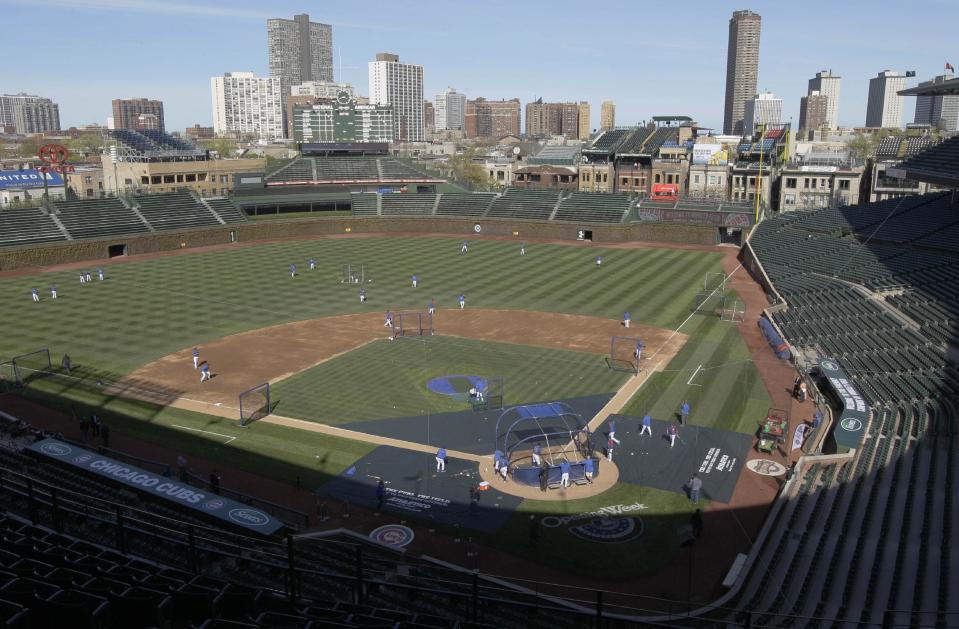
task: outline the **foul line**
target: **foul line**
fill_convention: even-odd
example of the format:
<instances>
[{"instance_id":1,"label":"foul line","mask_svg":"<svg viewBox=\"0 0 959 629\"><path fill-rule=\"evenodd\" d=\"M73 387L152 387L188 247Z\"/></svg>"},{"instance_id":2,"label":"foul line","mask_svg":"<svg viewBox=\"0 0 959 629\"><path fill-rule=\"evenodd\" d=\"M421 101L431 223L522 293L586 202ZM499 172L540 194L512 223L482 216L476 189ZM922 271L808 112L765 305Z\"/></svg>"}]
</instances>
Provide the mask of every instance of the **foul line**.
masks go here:
<instances>
[{"instance_id":1,"label":"foul line","mask_svg":"<svg viewBox=\"0 0 959 629\"><path fill-rule=\"evenodd\" d=\"M692 386L702 386L698 384L693 384L692 381L702 368L702 364L700 364L693 373L687 382L687 385Z\"/></svg>"},{"instance_id":2,"label":"foul line","mask_svg":"<svg viewBox=\"0 0 959 629\"><path fill-rule=\"evenodd\" d=\"M226 438L228 440L223 444L225 445L230 443L238 437L234 436L231 436L204 430L177 425L173 424L172 426L176 428L208 434L214 435Z\"/></svg>"}]
</instances>

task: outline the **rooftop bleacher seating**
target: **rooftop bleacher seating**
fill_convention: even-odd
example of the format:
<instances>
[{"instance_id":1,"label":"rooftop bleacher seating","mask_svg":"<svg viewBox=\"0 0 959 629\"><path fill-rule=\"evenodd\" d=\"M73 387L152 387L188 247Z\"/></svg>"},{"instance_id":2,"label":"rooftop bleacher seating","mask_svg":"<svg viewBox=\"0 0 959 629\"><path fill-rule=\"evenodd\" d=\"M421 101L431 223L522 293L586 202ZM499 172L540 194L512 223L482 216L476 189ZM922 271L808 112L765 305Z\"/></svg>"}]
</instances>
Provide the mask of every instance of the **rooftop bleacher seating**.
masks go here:
<instances>
[{"instance_id":1,"label":"rooftop bleacher seating","mask_svg":"<svg viewBox=\"0 0 959 629\"><path fill-rule=\"evenodd\" d=\"M510 189L494 201L486 216L504 218L517 218L531 220L548 220L560 198L558 191L534 191L530 190L520 191Z\"/></svg>"},{"instance_id":2,"label":"rooftop bleacher seating","mask_svg":"<svg viewBox=\"0 0 959 629\"><path fill-rule=\"evenodd\" d=\"M576 222L621 223L631 202L629 195L616 194L581 193L574 192L561 201L559 208L554 218L556 220Z\"/></svg>"},{"instance_id":3,"label":"rooftop bleacher seating","mask_svg":"<svg viewBox=\"0 0 959 629\"><path fill-rule=\"evenodd\" d=\"M210 210L201 203L188 191L132 197L132 200L139 211L155 230L163 230L213 226L220 224Z\"/></svg>"},{"instance_id":4,"label":"rooftop bleacher seating","mask_svg":"<svg viewBox=\"0 0 959 629\"><path fill-rule=\"evenodd\" d=\"M436 215L463 216L481 216L486 213L496 196L492 193L442 193L436 211Z\"/></svg>"},{"instance_id":5,"label":"rooftop bleacher seating","mask_svg":"<svg viewBox=\"0 0 959 629\"><path fill-rule=\"evenodd\" d=\"M0 247L38 244L65 240L65 236L60 230L53 219L39 208L5 208L0 210Z\"/></svg>"},{"instance_id":6,"label":"rooftop bleacher seating","mask_svg":"<svg viewBox=\"0 0 959 629\"><path fill-rule=\"evenodd\" d=\"M105 237L149 232L149 228L136 214L120 200L115 198L104 199L66 200L54 200L53 205L61 222L74 239Z\"/></svg>"},{"instance_id":7,"label":"rooftop bleacher seating","mask_svg":"<svg viewBox=\"0 0 959 629\"><path fill-rule=\"evenodd\" d=\"M612 153L618 146L632 131L631 129L611 129L604 132L595 139L584 151L600 153Z\"/></svg>"}]
</instances>

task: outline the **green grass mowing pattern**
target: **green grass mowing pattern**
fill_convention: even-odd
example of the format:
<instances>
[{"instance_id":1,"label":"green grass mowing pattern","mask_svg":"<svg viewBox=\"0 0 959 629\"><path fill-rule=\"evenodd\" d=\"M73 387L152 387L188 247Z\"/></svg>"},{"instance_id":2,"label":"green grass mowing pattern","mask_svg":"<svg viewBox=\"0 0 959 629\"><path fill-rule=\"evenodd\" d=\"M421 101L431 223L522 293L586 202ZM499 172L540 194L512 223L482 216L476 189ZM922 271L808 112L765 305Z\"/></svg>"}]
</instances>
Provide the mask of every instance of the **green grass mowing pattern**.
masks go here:
<instances>
[{"instance_id":1,"label":"green grass mowing pattern","mask_svg":"<svg viewBox=\"0 0 959 629\"><path fill-rule=\"evenodd\" d=\"M508 551L528 560L576 573L589 574L599 569L604 579L633 578L656 574L677 552L681 540L680 531L690 526L690 517L695 508L706 509L708 502L703 500L695 507L681 494L621 483L600 495L586 499L563 501L524 500L503 528L494 535L479 535L483 542ZM541 526L539 540L536 549L529 546L529 516L574 516L614 505L630 505L642 503L645 509L624 513L622 517L637 517L642 519L645 529L642 535L624 543L606 544L584 540L570 533L569 528L588 524L593 518L576 519L553 528Z\"/></svg>"},{"instance_id":2,"label":"green grass mowing pattern","mask_svg":"<svg viewBox=\"0 0 959 629\"><path fill-rule=\"evenodd\" d=\"M107 281L80 285L78 271L55 271L0 280L0 300L5 305L0 319L3 329L18 331L0 336L0 358L47 347L71 354L75 361L122 374L177 350L230 334L291 321L348 313L393 310L423 310L432 296L441 308L454 307L457 294L467 294L467 307L525 309L618 318L628 309L635 321L672 329L684 319L706 273L720 270L720 254L668 249L610 249L531 243L526 257L520 257L517 241L472 241L469 254L459 254L460 239L430 237L392 238L356 238L287 242L146 260L106 267ZM340 284L342 264L366 264L374 282L367 285L368 303L360 305L356 287ZM30 298L30 288L39 287L44 301L35 305ZM288 270L290 263L297 263L301 275L293 281ZM408 284L411 274L418 274L421 286L414 291ZM308 272L306 261L311 256L318 260L318 270ZM61 299L51 301L48 288L58 285ZM604 256L603 268L596 269L593 261L598 252Z\"/></svg>"},{"instance_id":3,"label":"green grass mowing pattern","mask_svg":"<svg viewBox=\"0 0 959 629\"><path fill-rule=\"evenodd\" d=\"M69 414L86 417L95 409L105 423L115 432L120 432L167 447L188 457L200 457L290 484L298 482L306 487L317 487L338 474L376 447L370 444L263 422L255 422L242 429L235 421L186 410L106 395L95 383L96 378L82 379L54 375L35 380L21 392L23 396ZM230 487L230 479L224 478L224 485ZM227 445L227 437L237 437ZM165 461L173 467L175 461Z\"/></svg>"},{"instance_id":4,"label":"green grass mowing pattern","mask_svg":"<svg viewBox=\"0 0 959 629\"><path fill-rule=\"evenodd\" d=\"M498 376L505 377L505 405L614 392L626 381L626 374L608 369L604 356L588 353L440 336L421 339L404 339L376 341L288 378L271 386L271 397L276 414L332 424L372 419L418 415L469 409L468 403L449 396L429 391L427 384L430 379L441 376L475 375L487 378Z\"/></svg>"},{"instance_id":5,"label":"green grass mowing pattern","mask_svg":"<svg viewBox=\"0 0 959 629\"><path fill-rule=\"evenodd\" d=\"M693 337L662 371L651 376L622 412L629 415L642 416L648 413L659 419L674 419L683 400L687 400L691 407L690 424L751 434L755 432L760 421L766 416L771 400L742 340L736 324L722 321L714 315L694 315L683 331Z\"/></svg>"}]
</instances>

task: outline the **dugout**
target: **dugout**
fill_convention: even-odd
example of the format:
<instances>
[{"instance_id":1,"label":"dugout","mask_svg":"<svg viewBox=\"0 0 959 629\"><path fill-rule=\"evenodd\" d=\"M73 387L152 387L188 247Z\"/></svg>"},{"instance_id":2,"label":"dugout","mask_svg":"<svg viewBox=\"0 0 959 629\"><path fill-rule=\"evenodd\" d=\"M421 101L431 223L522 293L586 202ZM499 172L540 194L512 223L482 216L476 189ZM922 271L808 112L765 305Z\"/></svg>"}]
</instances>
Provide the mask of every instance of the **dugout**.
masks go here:
<instances>
[{"instance_id":1,"label":"dugout","mask_svg":"<svg viewBox=\"0 0 959 629\"><path fill-rule=\"evenodd\" d=\"M586 421L567 404L560 402L545 403L515 406L505 410L497 417L493 450L505 457L514 481L528 486L539 486L540 467L533 464L532 453L535 446L540 446L542 461L547 465L549 485L559 484L561 475L560 466L564 459L570 462L570 481L578 484L585 483L585 458L594 458L594 477L600 473L599 460L593 456L594 446Z\"/></svg>"}]
</instances>

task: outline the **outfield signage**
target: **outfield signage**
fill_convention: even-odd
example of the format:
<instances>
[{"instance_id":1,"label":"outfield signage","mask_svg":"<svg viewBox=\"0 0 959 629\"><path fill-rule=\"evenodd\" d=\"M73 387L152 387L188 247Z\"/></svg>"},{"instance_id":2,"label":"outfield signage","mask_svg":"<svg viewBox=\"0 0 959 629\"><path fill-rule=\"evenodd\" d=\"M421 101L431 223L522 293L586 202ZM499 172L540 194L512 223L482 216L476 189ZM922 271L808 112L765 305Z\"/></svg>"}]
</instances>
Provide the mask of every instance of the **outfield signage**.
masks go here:
<instances>
[{"instance_id":1,"label":"outfield signage","mask_svg":"<svg viewBox=\"0 0 959 629\"><path fill-rule=\"evenodd\" d=\"M660 208L638 207L639 220L646 222L690 224L699 224L730 227L748 227L751 223L752 215L745 213L739 213L703 210L685 210Z\"/></svg>"},{"instance_id":2,"label":"outfield signage","mask_svg":"<svg viewBox=\"0 0 959 629\"><path fill-rule=\"evenodd\" d=\"M283 523L268 514L244 504L200 489L164 476L109 458L65 442L48 438L29 446L30 450L44 457L98 476L118 482L134 489L194 511L214 517L224 522L264 535L270 535L284 527Z\"/></svg>"},{"instance_id":3,"label":"outfield signage","mask_svg":"<svg viewBox=\"0 0 959 629\"><path fill-rule=\"evenodd\" d=\"M15 189L30 189L43 187L45 179L48 186L63 186L63 181L59 173L53 172L43 173L36 169L24 169L26 170L4 171L0 171L0 190Z\"/></svg>"},{"instance_id":4,"label":"outfield signage","mask_svg":"<svg viewBox=\"0 0 959 629\"><path fill-rule=\"evenodd\" d=\"M837 362L830 359L819 359L819 367L821 372L842 402L843 408L834 430L834 436L837 444L844 447L854 449L859 448L868 418L868 407L865 400L858 391Z\"/></svg>"}]
</instances>

